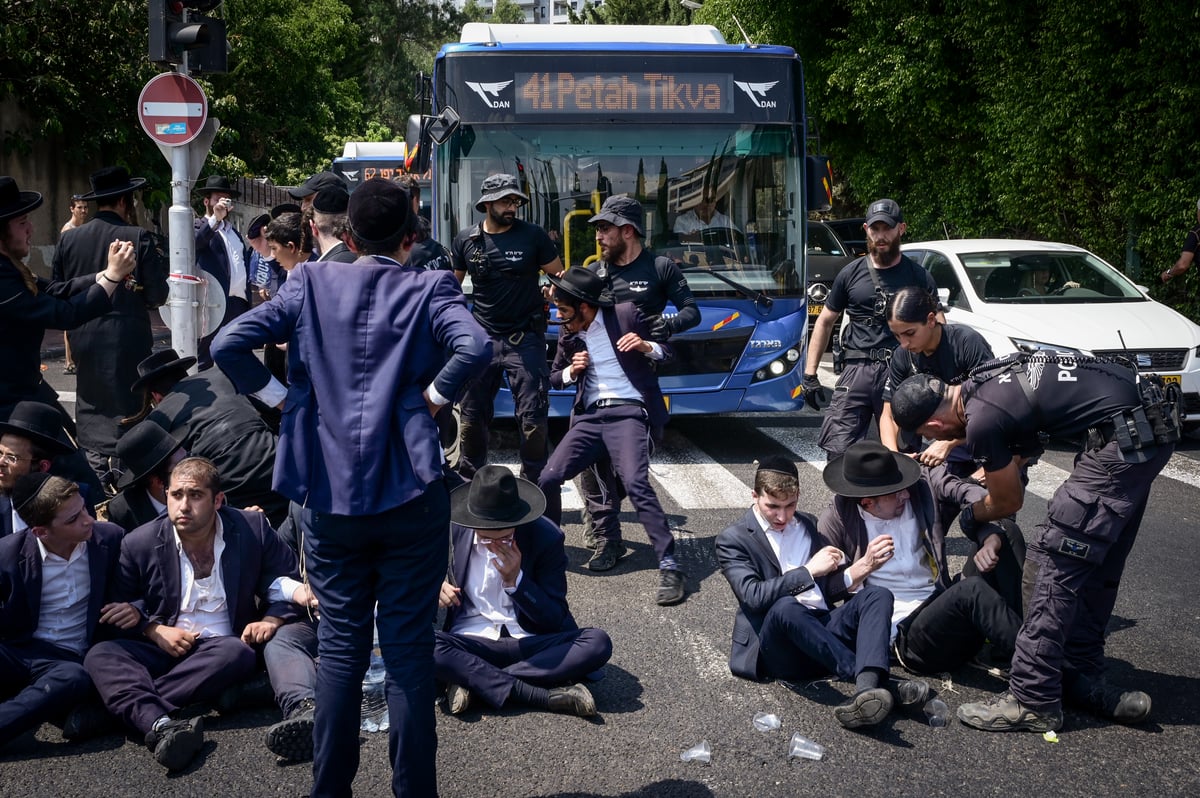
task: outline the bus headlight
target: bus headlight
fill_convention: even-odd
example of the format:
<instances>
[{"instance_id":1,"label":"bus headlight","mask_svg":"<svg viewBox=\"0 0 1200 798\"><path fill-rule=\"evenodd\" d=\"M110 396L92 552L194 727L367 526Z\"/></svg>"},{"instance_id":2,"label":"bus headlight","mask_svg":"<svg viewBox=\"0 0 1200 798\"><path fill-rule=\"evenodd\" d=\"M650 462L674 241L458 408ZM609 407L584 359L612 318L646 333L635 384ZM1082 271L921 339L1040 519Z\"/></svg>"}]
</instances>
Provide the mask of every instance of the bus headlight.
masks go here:
<instances>
[{"instance_id":1,"label":"bus headlight","mask_svg":"<svg viewBox=\"0 0 1200 798\"><path fill-rule=\"evenodd\" d=\"M780 377L794 370L800 359L800 351L796 346L787 350L764 366L755 371L752 382L759 382Z\"/></svg>"}]
</instances>

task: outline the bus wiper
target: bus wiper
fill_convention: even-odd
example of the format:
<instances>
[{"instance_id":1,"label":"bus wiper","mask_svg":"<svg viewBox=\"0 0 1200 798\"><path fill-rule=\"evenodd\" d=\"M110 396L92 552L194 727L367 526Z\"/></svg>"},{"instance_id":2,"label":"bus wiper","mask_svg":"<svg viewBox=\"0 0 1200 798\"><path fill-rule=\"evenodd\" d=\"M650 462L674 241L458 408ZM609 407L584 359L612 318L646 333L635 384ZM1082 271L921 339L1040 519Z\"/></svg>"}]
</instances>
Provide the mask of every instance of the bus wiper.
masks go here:
<instances>
[{"instance_id":1,"label":"bus wiper","mask_svg":"<svg viewBox=\"0 0 1200 798\"><path fill-rule=\"evenodd\" d=\"M757 310L765 315L770 312L773 306L773 299L764 293L747 287L728 277L723 273L698 267L681 267L680 271L684 273L695 272L702 272L716 278L730 286L753 301Z\"/></svg>"}]
</instances>

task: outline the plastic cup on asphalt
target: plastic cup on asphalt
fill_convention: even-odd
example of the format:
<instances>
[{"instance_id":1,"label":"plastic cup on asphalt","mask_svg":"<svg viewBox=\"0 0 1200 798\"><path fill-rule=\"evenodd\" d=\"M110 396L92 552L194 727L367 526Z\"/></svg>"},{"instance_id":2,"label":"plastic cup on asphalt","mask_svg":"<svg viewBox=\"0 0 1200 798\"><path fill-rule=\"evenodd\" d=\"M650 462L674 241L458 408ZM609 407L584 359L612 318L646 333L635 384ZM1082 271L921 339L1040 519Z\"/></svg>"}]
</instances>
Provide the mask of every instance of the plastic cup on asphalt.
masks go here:
<instances>
[{"instance_id":1,"label":"plastic cup on asphalt","mask_svg":"<svg viewBox=\"0 0 1200 798\"><path fill-rule=\"evenodd\" d=\"M796 732L791 738L789 743L788 758L800 758L814 760L821 760L825 753L824 747Z\"/></svg>"},{"instance_id":2,"label":"plastic cup on asphalt","mask_svg":"<svg viewBox=\"0 0 1200 798\"><path fill-rule=\"evenodd\" d=\"M755 729L761 732L766 732L776 730L781 727L781 722L779 717L773 713L757 712L753 718L753 724Z\"/></svg>"},{"instance_id":3,"label":"plastic cup on asphalt","mask_svg":"<svg viewBox=\"0 0 1200 798\"><path fill-rule=\"evenodd\" d=\"M939 699L935 698L928 701L923 707L923 711L928 720L929 726L941 728L947 725L949 717L949 709L946 703Z\"/></svg>"},{"instance_id":4,"label":"plastic cup on asphalt","mask_svg":"<svg viewBox=\"0 0 1200 798\"><path fill-rule=\"evenodd\" d=\"M706 764L711 761L711 746L707 740L702 740L701 742L686 750L680 754L680 759L685 762L690 762L694 761Z\"/></svg>"}]
</instances>

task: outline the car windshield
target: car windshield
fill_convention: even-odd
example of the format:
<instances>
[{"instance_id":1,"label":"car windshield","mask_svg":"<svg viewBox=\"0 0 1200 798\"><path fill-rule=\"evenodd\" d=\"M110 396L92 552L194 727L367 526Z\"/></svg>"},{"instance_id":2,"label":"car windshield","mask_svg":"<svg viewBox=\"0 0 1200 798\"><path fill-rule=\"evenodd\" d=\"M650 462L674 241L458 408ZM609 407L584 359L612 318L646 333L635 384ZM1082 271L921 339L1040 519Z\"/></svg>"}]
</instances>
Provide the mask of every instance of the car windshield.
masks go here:
<instances>
[{"instance_id":1,"label":"car windshield","mask_svg":"<svg viewBox=\"0 0 1200 798\"><path fill-rule=\"evenodd\" d=\"M1083 252L1006 251L1002 252L972 253L960 255L968 279L984 302L1017 304L1146 301L1145 297L1130 280L1094 255Z\"/></svg>"}]
</instances>

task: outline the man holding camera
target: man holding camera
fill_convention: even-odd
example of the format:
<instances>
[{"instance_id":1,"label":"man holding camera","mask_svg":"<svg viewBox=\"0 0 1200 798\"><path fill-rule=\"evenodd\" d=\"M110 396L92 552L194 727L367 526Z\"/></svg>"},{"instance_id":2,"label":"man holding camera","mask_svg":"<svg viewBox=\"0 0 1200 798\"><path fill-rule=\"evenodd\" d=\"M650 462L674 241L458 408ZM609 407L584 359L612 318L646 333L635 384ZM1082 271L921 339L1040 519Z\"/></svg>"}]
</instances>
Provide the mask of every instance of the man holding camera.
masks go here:
<instances>
[{"instance_id":1,"label":"man holding camera","mask_svg":"<svg viewBox=\"0 0 1200 798\"><path fill-rule=\"evenodd\" d=\"M224 176L210 176L197 192L202 195L205 215L194 221L195 249L198 268L210 277L209 291L214 290L210 280L215 280L225 297L225 311L218 330L248 310L250 293L248 268L251 252L228 218L239 193ZM199 339L198 354L199 367L202 371L212 366L209 348L216 329Z\"/></svg>"},{"instance_id":2,"label":"man holding camera","mask_svg":"<svg viewBox=\"0 0 1200 798\"><path fill-rule=\"evenodd\" d=\"M98 209L95 217L81 226L63 233L53 258L53 281L60 282L104 271L112 242L131 241L138 261L132 276L114 289L110 312L67 333L77 366L76 387L76 419L79 445L102 482L113 488L121 471L115 455L120 420L137 412L140 403L129 389L138 378L137 364L151 353L153 340L148 311L167 301L169 265L152 234L135 224L135 194L146 181L130 175L124 167L116 166L102 168L90 176L91 192L81 195L82 200L96 200Z\"/></svg>"}]
</instances>

